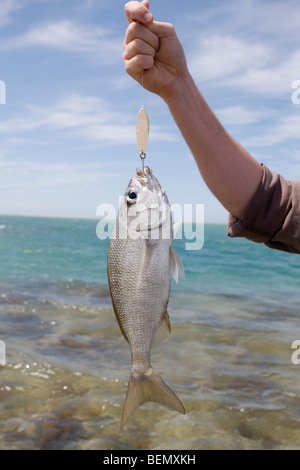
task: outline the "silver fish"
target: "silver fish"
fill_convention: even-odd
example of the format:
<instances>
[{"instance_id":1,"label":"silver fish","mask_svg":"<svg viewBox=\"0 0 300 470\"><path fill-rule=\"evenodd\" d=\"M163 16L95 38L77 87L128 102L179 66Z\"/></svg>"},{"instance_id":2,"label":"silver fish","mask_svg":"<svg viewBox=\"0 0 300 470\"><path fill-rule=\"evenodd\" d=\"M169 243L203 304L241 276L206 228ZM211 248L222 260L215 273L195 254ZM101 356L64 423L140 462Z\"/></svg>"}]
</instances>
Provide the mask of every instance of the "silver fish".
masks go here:
<instances>
[{"instance_id":1,"label":"silver fish","mask_svg":"<svg viewBox=\"0 0 300 470\"><path fill-rule=\"evenodd\" d=\"M185 414L184 406L175 394L152 368L150 362L151 348L167 336L171 329L167 308L170 292L172 275L178 283L178 276L184 277L184 268L173 246L173 232L170 206L166 194L149 168L145 167L143 171L139 169L131 180L122 199L115 227L108 250L108 278L114 313L125 340L129 343L132 361L130 376L121 421L121 430L135 409L144 403L149 401L161 403Z\"/></svg>"}]
</instances>

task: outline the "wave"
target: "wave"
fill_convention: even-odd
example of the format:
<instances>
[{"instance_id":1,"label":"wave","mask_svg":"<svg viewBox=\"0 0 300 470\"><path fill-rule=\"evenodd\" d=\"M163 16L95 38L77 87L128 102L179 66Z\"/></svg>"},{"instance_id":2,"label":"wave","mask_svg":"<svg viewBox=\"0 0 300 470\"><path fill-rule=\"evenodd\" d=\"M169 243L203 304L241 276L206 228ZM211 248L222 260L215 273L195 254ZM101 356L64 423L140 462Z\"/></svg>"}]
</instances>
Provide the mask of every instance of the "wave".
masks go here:
<instances>
[{"instance_id":1,"label":"wave","mask_svg":"<svg viewBox=\"0 0 300 470\"><path fill-rule=\"evenodd\" d=\"M25 304L50 303L71 305L100 306L111 304L108 285L101 283L93 283L72 279L66 280L29 280L26 282L11 282L8 284L2 281L0 289L0 304Z\"/></svg>"}]
</instances>

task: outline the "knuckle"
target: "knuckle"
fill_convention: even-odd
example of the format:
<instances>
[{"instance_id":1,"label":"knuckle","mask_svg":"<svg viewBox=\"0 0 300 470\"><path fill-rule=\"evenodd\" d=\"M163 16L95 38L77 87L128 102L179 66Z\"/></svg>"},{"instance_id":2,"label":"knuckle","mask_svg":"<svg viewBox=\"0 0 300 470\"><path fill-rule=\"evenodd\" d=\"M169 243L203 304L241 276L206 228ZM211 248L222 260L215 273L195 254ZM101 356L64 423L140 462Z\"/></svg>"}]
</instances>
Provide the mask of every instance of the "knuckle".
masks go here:
<instances>
[{"instance_id":1,"label":"knuckle","mask_svg":"<svg viewBox=\"0 0 300 470\"><path fill-rule=\"evenodd\" d=\"M127 44L124 48L123 55L122 53L122 58L123 60L128 59L128 48Z\"/></svg>"},{"instance_id":2,"label":"knuckle","mask_svg":"<svg viewBox=\"0 0 300 470\"><path fill-rule=\"evenodd\" d=\"M176 34L175 27L170 23L165 23L165 26L167 34L171 36L176 36Z\"/></svg>"},{"instance_id":3,"label":"knuckle","mask_svg":"<svg viewBox=\"0 0 300 470\"><path fill-rule=\"evenodd\" d=\"M125 43L128 44L135 36L134 28L135 22L132 23L131 22L127 28L125 36Z\"/></svg>"},{"instance_id":4,"label":"knuckle","mask_svg":"<svg viewBox=\"0 0 300 470\"><path fill-rule=\"evenodd\" d=\"M146 55L140 55L142 54L135 56L137 70L148 69L152 67L153 63L153 57Z\"/></svg>"},{"instance_id":5,"label":"knuckle","mask_svg":"<svg viewBox=\"0 0 300 470\"><path fill-rule=\"evenodd\" d=\"M138 53L141 49L141 45L142 41L138 38L136 38L132 40L131 45L131 49L133 53Z\"/></svg>"},{"instance_id":6,"label":"knuckle","mask_svg":"<svg viewBox=\"0 0 300 470\"><path fill-rule=\"evenodd\" d=\"M141 47L140 40L136 39L134 39L125 47L123 55L124 58L129 59L133 58L133 57L141 52Z\"/></svg>"},{"instance_id":7,"label":"knuckle","mask_svg":"<svg viewBox=\"0 0 300 470\"><path fill-rule=\"evenodd\" d=\"M166 23L166 30L167 30L169 35L176 35L175 28L173 25L174 24L168 23Z\"/></svg>"},{"instance_id":8,"label":"knuckle","mask_svg":"<svg viewBox=\"0 0 300 470\"><path fill-rule=\"evenodd\" d=\"M134 57L134 64L137 69L140 69L143 65L143 56L139 54Z\"/></svg>"},{"instance_id":9,"label":"knuckle","mask_svg":"<svg viewBox=\"0 0 300 470\"><path fill-rule=\"evenodd\" d=\"M128 75L132 76L134 78L143 70L149 69L153 67L154 61L153 57L145 55L139 54L129 60L125 58L124 62L125 66L125 71L126 71Z\"/></svg>"},{"instance_id":10,"label":"knuckle","mask_svg":"<svg viewBox=\"0 0 300 470\"><path fill-rule=\"evenodd\" d=\"M151 56L147 56L147 63L145 68L150 69L153 67L154 63L154 58Z\"/></svg>"},{"instance_id":11,"label":"knuckle","mask_svg":"<svg viewBox=\"0 0 300 470\"><path fill-rule=\"evenodd\" d=\"M132 75L133 71L132 70L132 65L130 61L125 60L125 71L130 75Z\"/></svg>"},{"instance_id":12,"label":"knuckle","mask_svg":"<svg viewBox=\"0 0 300 470\"><path fill-rule=\"evenodd\" d=\"M138 25L138 23L137 22L134 22L130 23L127 29L128 33L130 34L134 34L136 32Z\"/></svg>"}]
</instances>

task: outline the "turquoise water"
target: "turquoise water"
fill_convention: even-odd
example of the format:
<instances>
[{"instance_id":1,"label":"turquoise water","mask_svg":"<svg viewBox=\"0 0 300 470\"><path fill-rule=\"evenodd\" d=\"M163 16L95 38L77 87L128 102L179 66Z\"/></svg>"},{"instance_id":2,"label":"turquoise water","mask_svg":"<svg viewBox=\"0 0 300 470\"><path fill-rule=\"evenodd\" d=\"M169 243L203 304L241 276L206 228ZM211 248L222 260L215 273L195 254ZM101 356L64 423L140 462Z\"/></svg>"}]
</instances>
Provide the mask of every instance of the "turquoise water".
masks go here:
<instances>
[{"instance_id":1,"label":"turquoise water","mask_svg":"<svg viewBox=\"0 0 300 470\"><path fill-rule=\"evenodd\" d=\"M201 251L185 251L185 240L175 240L175 246L185 267L186 280L173 285L168 308L173 330L170 337L153 350L152 365L181 398L187 411L185 417L157 404L146 404L136 411L120 435L119 425L130 365L129 349L120 332L112 311L106 276L106 260L108 240L100 241L96 235L97 220L86 220L14 217L2 216L0 220L0 340L6 344L6 366L0 366L0 449L300 449L300 366L291 362L291 343L300 337L299 319L300 301L300 256L271 250L244 240L227 238L225 225L205 225L205 244Z\"/></svg>"}]
</instances>

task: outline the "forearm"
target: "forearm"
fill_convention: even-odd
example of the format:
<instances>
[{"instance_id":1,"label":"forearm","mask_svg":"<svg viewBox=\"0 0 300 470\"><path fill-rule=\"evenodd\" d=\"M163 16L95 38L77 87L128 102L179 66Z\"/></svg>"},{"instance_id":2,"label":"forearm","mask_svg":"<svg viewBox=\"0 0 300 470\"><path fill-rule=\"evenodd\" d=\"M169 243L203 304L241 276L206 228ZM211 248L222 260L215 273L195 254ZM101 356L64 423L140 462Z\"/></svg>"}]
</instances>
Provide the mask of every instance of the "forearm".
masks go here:
<instances>
[{"instance_id":1,"label":"forearm","mask_svg":"<svg viewBox=\"0 0 300 470\"><path fill-rule=\"evenodd\" d=\"M229 135L211 110L199 91L190 75L186 73L178 82L172 91L163 97L193 155L204 180L212 192L227 210L236 217L239 218L260 185L262 177L262 169L260 164L239 144Z\"/></svg>"}]
</instances>

